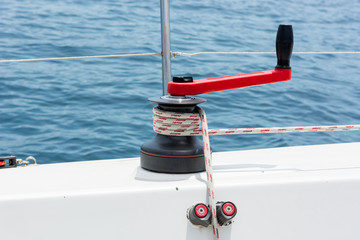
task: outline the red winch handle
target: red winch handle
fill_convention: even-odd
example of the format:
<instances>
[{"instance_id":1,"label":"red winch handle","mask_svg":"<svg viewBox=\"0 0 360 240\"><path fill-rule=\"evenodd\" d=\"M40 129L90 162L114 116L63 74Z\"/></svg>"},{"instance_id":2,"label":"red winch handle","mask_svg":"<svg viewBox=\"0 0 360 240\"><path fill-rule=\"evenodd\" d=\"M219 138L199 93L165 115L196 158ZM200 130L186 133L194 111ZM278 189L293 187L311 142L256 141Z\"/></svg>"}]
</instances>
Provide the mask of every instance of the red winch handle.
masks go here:
<instances>
[{"instance_id":1,"label":"red winch handle","mask_svg":"<svg viewBox=\"0 0 360 240\"><path fill-rule=\"evenodd\" d=\"M266 84L290 80L291 78L291 71L290 62L293 46L293 31L291 25L279 25L276 41L277 65L274 70L252 73L227 76L203 79L192 81L192 77L174 77L173 82L168 82L168 93L175 96L194 95L227 90L257 85Z\"/></svg>"}]
</instances>

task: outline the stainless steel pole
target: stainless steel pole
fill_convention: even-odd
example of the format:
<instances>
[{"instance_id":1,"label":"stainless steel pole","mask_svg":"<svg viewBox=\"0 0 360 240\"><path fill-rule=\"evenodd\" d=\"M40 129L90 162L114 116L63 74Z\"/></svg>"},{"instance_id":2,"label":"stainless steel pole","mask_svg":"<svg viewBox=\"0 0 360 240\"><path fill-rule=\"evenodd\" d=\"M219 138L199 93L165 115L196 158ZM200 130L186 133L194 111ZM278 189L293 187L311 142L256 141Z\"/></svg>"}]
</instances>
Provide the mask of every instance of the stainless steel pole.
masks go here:
<instances>
[{"instance_id":1,"label":"stainless steel pole","mask_svg":"<svg viewBox=\"0 0 360 240\"><path fill-rule=\"evenodd\" d=\"M168 95L168 91L167 90L168 84L171 80L171 76L170 47L170 26L169 5L169 0L160 0L161 14L161 31L162 53L162 71L163 91L163 95Z\"/></svg>"}]
</instances>

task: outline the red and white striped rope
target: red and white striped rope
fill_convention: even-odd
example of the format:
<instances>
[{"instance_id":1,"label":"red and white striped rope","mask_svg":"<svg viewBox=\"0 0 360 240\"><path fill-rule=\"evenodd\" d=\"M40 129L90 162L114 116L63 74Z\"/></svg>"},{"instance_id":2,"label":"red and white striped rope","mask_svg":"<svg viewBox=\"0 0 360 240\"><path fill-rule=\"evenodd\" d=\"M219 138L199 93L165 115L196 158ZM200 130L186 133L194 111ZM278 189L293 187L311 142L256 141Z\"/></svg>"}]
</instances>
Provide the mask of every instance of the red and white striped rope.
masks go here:
<instances>
[{"instance_id":1,"label":"red and white striped rope","mask_svg":"<svg viewBox=\"0 0 360 240\"><path fill-rule=\"evenodd\" d=\"M197 108L200 116L202 128L203 143L204 149L204 156L205 166L207 177L207 187L210 209L212 213L213 236L214 239L219 239L219 227L216 214L216 202L215 193L214 182L212 166L212 156L210 148L210 142L208 133L208 129L207 120L205 112L202 108L198 107Z\"/></svg>"},{"instance_id":2,"label":"red and white striped rope","mask_svg":"<svg viewBox=\"0 0 360 240\"><path fill-rule=\"evenodd\" d=\"M210 209L212 213L213 231L214 239L219 239L219 233L218 229L219 227L216 216L216 202L212 164L212 157L210 148L209 135L223 135L246 134L256 134L279 133L302 132L340 131L360 130L360 125L348 125L326 126L287 127L277 127L255 128L242 128L220 129L208 129L206 115L203 109L197 106L198 113L184 113L165 111L155 107L153 110L153 127L154 131L160 134L171 136L192 136L201 135L203 136L204 156L207 178L207 187ZM201 122L202 129L199 130Z\"/></svg>"},{"instance_id":3,"label":"red and white striped rope","mask_svg":"<svg viewBox=\"0 0 360 240\"><path fill-rule=\"evenodd\" d=\"M153 123L154 131L161 134L166 135L174 136L175 135L171 133L176 133L175 136L189 136L192 135L193 131L200 131L198 135L202 134L203 138L204 154L205 167L207 176L207 188L210 210L212 213L213 239L219 239L219 227L216 215L216 203L214 183L213 173L212 166L212 157L210 147L210 145L206 115L203 109L197 106L198 113L181 113L166 111L159 109L156 106L153 110L154 115L153 116L154 121ZM200 126L200 122L203 130L198 130Z\"/></svg>"},{"instance_id":4,"label":"red and white striped rope","mask_svg":"<svg viewBox=\"0 0 360 240\"><path fill-rule=\"evenodd\" d=\"M154 108L153 113L154 111L154 131L160 134L172 136L193 136L202 135L202 130L199 130L200 124L200 119L198 115L193 113L181 113L169 112ZM247 134L256 134L279 133L304 132L311 132L334 131L343 131L360 130L360 125L335 125L331 126L311 126L289 127L276 127L254 128L240 128L218 129L208 129L208 135L224 135ZM181 115L181 119L176 117Z\"/></svg>"}]
</instances>

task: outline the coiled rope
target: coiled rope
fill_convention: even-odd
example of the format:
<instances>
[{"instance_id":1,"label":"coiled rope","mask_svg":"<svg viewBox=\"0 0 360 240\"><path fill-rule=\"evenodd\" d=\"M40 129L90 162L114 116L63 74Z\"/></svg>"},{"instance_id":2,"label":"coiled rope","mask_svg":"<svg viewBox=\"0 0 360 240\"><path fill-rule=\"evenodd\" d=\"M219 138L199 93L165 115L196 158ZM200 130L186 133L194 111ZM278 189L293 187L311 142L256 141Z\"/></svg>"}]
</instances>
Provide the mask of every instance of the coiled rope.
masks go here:
<instances>
[{"instance_id":1,"label":"coiled rope","mask_svg":"<svg viewBox=\"0 0 360 240\"><path fill-rule=\"evenodd\" d=\"M216 199L212 166L212 157L210 147L209 135L223 135L246 134L256 134L279 133L302 132L342 131L360 130L360 125L348 125L326 126L287 127L277 127L255 128L242 128L220 129L208 129L207 120L205 112L202 108L196 107L197 113L184 113L165 111L155 107L153 109L153 128L156 133L171 136L193 136L202 135L203 139L204 153L204 157L207 179L207 187L210 209L212 212L212 218L214 239L219 239L219 234L218 227L219 227L216 216ZM201 124L201 131L199 129Z\"/></svg>"},{"instance_id":2,"label":"coiled rope","mask_svg":"<svg viewBox=\"0 0 360 240\"><path fill-rule=\"evenodd\" d=\"M136 57L151 56L162 55L162 53L140 53L136 54L125 54L107 55L85 56L63 57L42 58L26 59L12 59L14 60L8 59L0 60L0 63L5 63L26 62L45 61L68 60L94 59L99 58L107 58L130 57ZM200 55L273 55L277 52L200 52L194 53L174 52L170 52L171 56L175 57L179 56L188 57ZM355 51L353 52L293 52L294 55L301 54L306 54L311 55L309 54L320 55L327 55L350 54L360 54L360 52Z\"/></svg>"}]
</instances>

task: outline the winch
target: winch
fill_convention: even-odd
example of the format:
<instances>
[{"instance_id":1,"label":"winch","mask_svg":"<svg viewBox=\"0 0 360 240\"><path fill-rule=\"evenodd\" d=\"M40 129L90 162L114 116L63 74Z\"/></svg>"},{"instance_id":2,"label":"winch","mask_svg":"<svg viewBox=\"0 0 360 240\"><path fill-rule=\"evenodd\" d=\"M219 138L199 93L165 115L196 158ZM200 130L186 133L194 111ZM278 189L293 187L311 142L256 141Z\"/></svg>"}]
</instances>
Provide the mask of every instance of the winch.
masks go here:
<instances>
[{"instance_id":1,"label":"winch","mask_svg":"<svg viewBox=\"0 0 360 240\"><path fill-rule=\"evenodd\" d=\"M168 92L170 95L150 98L149 101L158 104L157 109L165 111L183 113L192 113L197 114L196 106L207 101L204 99L187 96L227 90L265 84L273 83L290 80L291 76L290 58L291 58L293 46L293 31L291 25L280 25L277 32L276 43L277 64L274 70L259 72L195 80L191 77L173 77L173 81L168 83ZM166 135L158 133L155 138L143 144L141 148L141 167L152 171L166 173L191 173L205 171L204 156L202 143L194 136L189 135L185 136ZM178 129L179 133L186 130ZM175 113L174 115L175 122L177 119Z\"/></svg>"}]
</instances>

